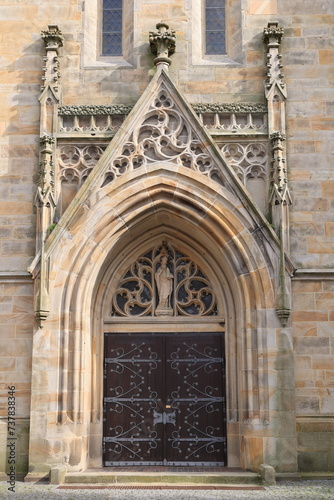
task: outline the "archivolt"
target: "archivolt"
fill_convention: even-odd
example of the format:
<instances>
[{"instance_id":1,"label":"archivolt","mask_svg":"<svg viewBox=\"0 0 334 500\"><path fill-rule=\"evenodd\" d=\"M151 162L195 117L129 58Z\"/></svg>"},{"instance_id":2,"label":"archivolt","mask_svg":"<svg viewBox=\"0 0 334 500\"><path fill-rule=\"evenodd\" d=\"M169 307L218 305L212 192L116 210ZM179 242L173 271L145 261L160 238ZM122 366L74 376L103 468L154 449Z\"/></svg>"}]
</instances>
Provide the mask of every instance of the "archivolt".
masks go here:
<instances>
[{"instance_id":1,"label":"archivolt","mask_svg":"<svg viewBox=\"0 0 334 500\"><path fill-rule=\"evenodd\" d=\"M275 255L275 249L266 232L233 195L222 188L217 189L217 184L195 172L169 165L155 165L134 175L125 175L100 191L98 196L92 195L89 200L51 239L47 249L50 259L50 276L54 276L53 286L50 291L52 306L49 321L60 325L62 350L60 354L61 370L60 392L62 399L59 409L60 419L81 420L87 411L92 410L96 419L101 418L97 400L87 408L87 399L84 395L91 382L91 370L98 362L100 352L96 351L94 344L97 338L91 332L100 327L103 320L106 293L110 279L114 279L135 254L166 237L188 251L192 249L219 291L227 314L228 346L230 359L235 358L230 375L232 391L230 395L229 419L239 419L238 410L243 409L243 418L266 418L267 385L264 380L266 342L265 333L267 313L275 309L271 276L278 263L270 261L269 254ZM244 380L240 379L239 373L244 373ZM255 349L257 356L250 355ZM245 394L243 401L238 395ZM272 252L266 252L270 245Z\"/></svg>"}]
</instances>

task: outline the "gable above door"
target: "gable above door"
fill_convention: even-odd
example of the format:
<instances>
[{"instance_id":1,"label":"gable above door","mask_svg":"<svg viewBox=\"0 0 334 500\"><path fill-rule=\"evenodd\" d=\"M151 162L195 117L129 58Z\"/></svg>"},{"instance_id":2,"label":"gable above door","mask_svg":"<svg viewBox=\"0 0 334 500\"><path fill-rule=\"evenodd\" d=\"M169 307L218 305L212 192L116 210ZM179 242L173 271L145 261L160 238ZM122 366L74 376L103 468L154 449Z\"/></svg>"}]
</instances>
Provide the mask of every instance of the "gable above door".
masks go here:
<instances>
[{"instance_id":1,"label":"gable above door","mask_svg":"<svg viewBox=\"0 0 334 500\"><path fill-rule=\"evenodd\" d=\"M108 115L99 114L90 116L90 123L94 122L95 128L99 128L97 117L109 117L109 129L117 130L109 142L106 135L93 139L72 133L70 138L64 134L65 128L83 131L85 128L76 114L72 123L65 120L71 115L62 115L62 132L58 134L57 155L58 161L56 177L57 205L57 220L62 216L72 200L76 199L72 206L78 206L89 193L97 192L107 186L111 189L116 179L130 175L134 181L141 168L149 171L151 166L158 164L167 164L177 173L179 169L189 169L215 181L218 189L222 187L240 200L245 207L264 222L267 210L269 177L268 166L268 140L254 131L264 133L265 126L264 106L239 105L236 109L231 105L191 107L176 87L165 70L161 68L155 75L144 93L133 108L116 108L104 109L97 107L96 112L124 112L119 114ZM235 136L227 135L232 129L242 131L249 130L250 137L237 140ZM66 112L60 108L61 114ZM129 115L124 119L126 111Z\"/></svg>"},{"instance_id":2,"label":"gable above door","mask_svg":"<svg viewBox=\"0 0 334 500\"><path fill-rule=\"evenodd\" d=\"M110 201L126 200L125 191L139 193L147 190L150 183L155 185L167 175L169 194L173 183L176 191L178 184L180 195L185 186L191 186L190 203L197 198L200 206L204 199L207 207L215 207L217 194L226 206L225 217L228 212L236 214L244 228L254 235L259 228L267 241L281 261L280 277L286 264L277 236L266 218L269 180L268 157L269 142L266 132L266 122L254 118L257 113L264 115L263 105L240 105L236 107L225 105L205 105L195 108L189 104L175 85L164 68L160 66L136 105L130 110L124 107L115 126L116 132L112 137L92 136L92 128L97 132L103 125L99 125L92 108L88 125L84 127L79 113L74 115L72 132L64 133L66 126L66 110L60 106L59 111L62 121L62 129L57 125L55 137L42 136L41 141L41 163L47 165L42 174L57 161L55 172L41 181L36 202L42 214L38 220L41 279L47 288L47 262L65 233L73 234L73 229L85 232L85 239L90 240L87 218L92 216L98 225L111 208ZM249 130L248 144L244 139L226 136L227 130ZM117 109L111 106L107 116L107 122L106 129L113 128L114 113ZM38 254L30 270L35 276L39 258ZM147 198L154 204L153 188ZM44 191L51 194L52 203L43 195ZM210 122L210 111L213 106L214 123ZM52 102L44 102L44 106L52 106ZM229 122L225 121L230 108ZM100 200L110 200L103 204ZM165 203L161 197L160 204Z\"/></svg>"}]
</instances>

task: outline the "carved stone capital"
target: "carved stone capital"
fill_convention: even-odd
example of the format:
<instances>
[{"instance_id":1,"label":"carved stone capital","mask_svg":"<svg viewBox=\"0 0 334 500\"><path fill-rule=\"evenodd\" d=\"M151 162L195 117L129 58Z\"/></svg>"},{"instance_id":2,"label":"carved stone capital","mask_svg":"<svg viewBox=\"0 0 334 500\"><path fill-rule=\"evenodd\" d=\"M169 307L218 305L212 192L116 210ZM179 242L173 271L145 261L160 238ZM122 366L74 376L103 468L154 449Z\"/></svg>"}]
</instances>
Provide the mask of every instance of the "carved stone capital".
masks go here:
<instances>
[{"instance_id":1,"label":"carved stone capital","mask_svg":"<svg viewBox=\"0 0 334 500\"><path fill-rule=\"evenodd\" d=\"M278 27L278 23L276 22L270 22L272 23L268 23L268 26L264 28L263 35L263 41L269 44L274 43L279 45L284 34L284 30L282 27Z\"/></svg>"},{"instance_id":2,"label":"carved stone capital","mask_svg":"<svg viewBox=\"0 0 334 500\"><path fill-rule=\"evenodd\" d=\"M273 144L277 141L285 141L287 136L280 131L273 132L275 133L270 134L270 140L271 140Z\"/></svg>"},{"instance_id":3,"label":"carved stone capital","mask_svg":"<svg viewBox=\"0 0 334 500\"><path fill-rule=\"evenodd\" d=\"M55 143L55 138L47 135L43 135L45 136L40 137L39 141L40 145L40 152L43 153L47 153L52 154L53 150L53 146Z\"/></svg>"},{"instance_id":4,"label":"carved stone capital","mask_svg":"<svg viewBox=\"0 0 334 500\"><path fill-rule=\"evenodd\" d=\"M162 64L168 67L171 63L169 56L175 52L175 46L176 36L174 30L169 30L169 26L163 22L156 24L157 31L151 31L149 34L149 40L152 53L158 55L154 60L155 65L157 66Z\"/></svg>"},{"instance_id":5,"label":"carved stone capital","mask_svg":"<svg viewBox=\"0 0 334 500\"><path fill-rule=\"evenodd\" d=\"M42 38L45 44L46 51L51 50L55 50L58 54L58 49L63 46L63 43L64 39L62 33L59 29L57 25L49 25L47 30L43 30L41 33Z\"/></svg>"}]
</instances>

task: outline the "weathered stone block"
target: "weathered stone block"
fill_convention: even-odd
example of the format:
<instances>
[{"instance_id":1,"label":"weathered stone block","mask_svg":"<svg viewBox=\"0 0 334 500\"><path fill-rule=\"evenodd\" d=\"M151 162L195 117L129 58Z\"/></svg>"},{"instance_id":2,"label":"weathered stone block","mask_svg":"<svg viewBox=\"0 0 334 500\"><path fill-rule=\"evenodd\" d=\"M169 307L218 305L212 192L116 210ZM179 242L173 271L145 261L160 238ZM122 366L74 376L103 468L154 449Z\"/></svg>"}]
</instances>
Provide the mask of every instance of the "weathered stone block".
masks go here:
<instances>
[{"instance_id":1,"label":"weathered stone block","mask_svg":"<svg viewBox=\"0 0 334 500\"><path fill-rule=\"evenodd\" d=\"M65 465L61 464L56 466L52 466L50 472L50 483L56 485L60 485L64 483L65 481L65 477L67 472L67 468Z\"/></svg>"},{"instance_id":2,"label":"weathered stone block","mask_svg":"<svg viewBox=\"0 0 334 500\"><path fill-rule=\"evenodd\" d=\"M276 484L276 473L274 467L271 466L266 464L261 464L259 467L259 472L262 480L262 484L266 486L271 486Z\"/></svg>"},{"instance_id":3,"label":"weathered stone block","mask_svg":"<svg viewBox=\"0 0 334 500\"><path fill-rule=\"evenodd\" d=\"M318 354L323 353L325 354L329 352L329 339L324 337L317 338L313 337L308 337L306 338L299 338L295 339L295 352L298 354L314 354L314 353Z\"/></svg>"},{"instance_id":4,"label":"weathered stone block","mask_svg":"<svg viewBox=\"0 0 334 500\"><path fill-rule=\"evenodd\" d=\"M334 57L334 50L328 49L324 50L319 50L319 63L322 64L326 65L330 65L333 63Z\"/></svg>"}]
</instances>

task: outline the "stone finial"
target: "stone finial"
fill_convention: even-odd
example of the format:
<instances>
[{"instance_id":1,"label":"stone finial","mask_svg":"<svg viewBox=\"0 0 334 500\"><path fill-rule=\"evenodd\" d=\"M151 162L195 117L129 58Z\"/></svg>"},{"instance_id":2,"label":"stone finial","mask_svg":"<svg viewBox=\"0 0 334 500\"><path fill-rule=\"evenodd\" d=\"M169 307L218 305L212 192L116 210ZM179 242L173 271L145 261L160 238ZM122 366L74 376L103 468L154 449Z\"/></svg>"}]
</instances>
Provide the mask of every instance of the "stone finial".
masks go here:
<instances>
[{"instance_id":1,"label":"stone finial","mask_svg":"<svg viewBox=\"0 0 334 500\"><path fill-rule=\"evenodd\" d=\"M43 83L41 87L42 92L47 86L52 87L54 91L58 92L58 87L60 78L59 65L59 48L63 46L64 39L62 33L59 29L57 25L48 25L48 30L42 31L41 34L43 40L45 44L46 54L43 58L44 64L42 69L44 70L44 75L42 78Z\"/></svg>"},{"instance_id":2,"label":"stone finial","mask_svg":"<svg viewBox=\"0 0 334 500\"><path fill-rule=\"evenodd\" d=\"M279 48L284 31L283 27L278 27L278 22L270 22L266 28L264 28L264 33L263 38L264 42L267 46L267 60L266 64L267 70L266 74L265 91L267 99L273 93L275 89L278 89L283 99L287 97L284 80L284 75L282 71L283 66L282 61L282 56L279 52Z\"/></svg>"},{"instance_id":3,"label":"stone finial","mask_svg":"<svg viewBox=\"0 0 334 500\"><path fill-rule=\"evenodd\" d=\"M62 33L59 29L57 25L48 25L48 30L42 31L41 34L42 38L44 41L46 50L55 50L58 54L58 49L63 46L63 43L64 39Z\"/></svg>"},{"instance_id":4,"label":"stone finial","mask_svg":"<svg viewBox=\"0 0 334 500\"><path fill-rule=\"evenodd\" d=\"M149 34L149 40L152 53L158 55L154 60L155 66L162 65L167 68L171 63L169 56L175 52L175 46L176 36L174 30L169 30L169 26L162 22L161 22L156 25L157 31L151 31Z\"/></svg>"}]
</instances>

